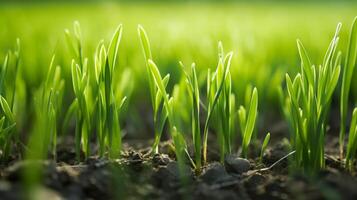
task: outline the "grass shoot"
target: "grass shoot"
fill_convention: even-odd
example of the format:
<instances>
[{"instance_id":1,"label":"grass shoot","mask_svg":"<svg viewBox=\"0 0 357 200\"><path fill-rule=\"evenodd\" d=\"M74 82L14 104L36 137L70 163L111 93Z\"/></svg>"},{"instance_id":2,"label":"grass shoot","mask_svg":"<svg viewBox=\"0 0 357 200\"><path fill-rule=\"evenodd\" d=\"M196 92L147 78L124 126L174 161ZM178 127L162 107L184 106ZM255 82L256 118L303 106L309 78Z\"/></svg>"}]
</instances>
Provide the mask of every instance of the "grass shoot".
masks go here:
<instances>
[{"instance_id":1,"label":"grass shoot","mask_svg":"<svg viewBox=\"0 0 357 200\"><path fill-rule=\"evenodd\" d=\"M327 126L326 122L331 102L332 95L337 85L339 79L341 59L341 53L337 53L336 49L338 44L341 25L340 23L324 57L322 65L316 66L312 64L306 51L299 39L297 43L301 61L301 70L292 81L288 73L286 76L286 83L288 92L287 107L289 113L288 117L288 121L292 123L293 130L291 143L296 151L295 158L296 166L301 167L305 173L313 173L325 166L324 149L324 140Z\"/></svg>"},{"instance_id":2,"label":"grass shoot","mask_svg":"<svg viewBox=\"0 0 357 200\"><path fill-rule=\"evenodd\" d=\"M159 145L164 126L166 121L168 117L168 111L164 108L163 95L160 90L156 87L155 78L150 69L149 64L149 59L153 60L152 59L152 55L149 40L147 35L143 27L140 24L138 27L138 33L141 43L144 54L148 76L148 80L149 84L151 101L152 105L153 113L154 128L155 136L154 142L152 147L153 153L159 153L158 145ZM166 88L170 78L169 74L163 78L163 86Z\"/></svg>"},{"instance_id":3,"label":"grass shoot","mask_svg":"<svg viewBox=\"0 0 357 200\"><path fill-rule=\"evenodd\" d=\"M340 149L340 157L342 160L343 156L346 130L346 124L347 118L346 120L348 109L348 100L350 92L352 78L355 66L356 66L357 54L357 17L356 17L353 22L349 37L348 45L347 50L343 71L341 88L340 105L340 133L339 137Z\"/></svg>"},{"instance_id":4,"label":"grass shoot","mask_svg":"<svg viewBox=\"0 0 357 200\"><path fill-rule=\"evenodd\" d=\"M260 163L262 163L264 154L267 148L268 144L270 140L270 133L268 132L263 141L262 145L259 159L260 161Z\"/></svg>"},{"instance_id":5,"label":"grass shoot","mask_svg":"<svg viewBox=\"0 0 357 200\"><path fill-rule=\"evenodd\" d=\"M240 125L242 133L242 156L246 158L248 154L248 149L253 133L256 122L258 111L258 92L256 88L254 88L251 95L248 114L245 108L241 105L238 111Z\"/></svg>"}]
</instances>

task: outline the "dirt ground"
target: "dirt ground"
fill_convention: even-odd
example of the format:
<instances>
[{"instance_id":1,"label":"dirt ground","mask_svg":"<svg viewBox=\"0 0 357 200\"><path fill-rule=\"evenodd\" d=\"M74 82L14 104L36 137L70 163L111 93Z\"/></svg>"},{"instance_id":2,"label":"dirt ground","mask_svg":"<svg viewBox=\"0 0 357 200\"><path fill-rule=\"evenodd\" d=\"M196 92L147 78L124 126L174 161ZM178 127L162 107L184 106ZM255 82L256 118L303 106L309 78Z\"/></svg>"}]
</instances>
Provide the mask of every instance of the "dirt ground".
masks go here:
<instances>
[{"instance_id":1,"label":"dirt ground","mask_svg":"<svg viewBox=\"0 0 357 200\"><path fill-rule=\"evenodd\" d=\"M261 163L258 158L246 160L233 155L227 156L224 163L219 162L218 152L209 152L209 164L203 168L199 175L195 173L188 163L183 170L184 181L180 178L178 167L173 153L168 142L162 143L160 149L162 154L151 155L148 148L140 145L134 148L129 144L125 144L124 151L121 159L111 161L101 158L92 157L85 162L77 163L75 159L74 149L62 147L58 149L57 162L51 161L40 161L43 168L43 186L39 193L39 198L48 199L118 199L245 199L283 199L287 200L296 199L357 199L357 176L345 171L337 158L337 138L332 138L326 147L326 168L314 177L307 177L301 174L289 172L288 166L289 158L283 160L270 169L259 170L270 166L275 162L289 153L284 142L279 142L269 147ZM0 191L0 199L24 199L25 193L22 184L22 170L31 163L27 161L12 161L1 166ZM254 157L254 150L252 150L250 155Z\"/></svg>"}]
</instances>

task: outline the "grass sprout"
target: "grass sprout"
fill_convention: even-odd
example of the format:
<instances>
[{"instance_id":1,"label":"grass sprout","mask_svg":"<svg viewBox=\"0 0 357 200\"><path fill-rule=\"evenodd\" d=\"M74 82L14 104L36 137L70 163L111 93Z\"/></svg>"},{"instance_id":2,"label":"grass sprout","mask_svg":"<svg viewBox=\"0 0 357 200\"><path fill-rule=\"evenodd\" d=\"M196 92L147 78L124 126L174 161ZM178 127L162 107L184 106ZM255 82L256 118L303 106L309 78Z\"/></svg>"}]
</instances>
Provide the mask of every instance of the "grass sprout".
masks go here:
<instances>
[{"instance_id":1,"label":"grass sprout","mask_svg":"<svg viewBox=\"0 0 357 200\"><path fill-rule=\"evenodd\" d=\"M186 78L187 87L189 92L189 97L191 100L191 124L192 140L194 147L195 163L196 169L200 169L202 165L201 157L202 157L201 151L202 151L201 147L202 147L201 137L200 118L200 91L197 76L196 68L194 63L192 63L191 68L191 72L187 73L183 70L185 72ZM183 64L181 62L181 66L184 68Z\"/></svg>"},{"instance_id":2,"label":"grass sprout","mask_svg":"<svg viewBox=\"0 0 357 200\"><path fill-rule=\"evenodd\" d=\"M161 90L156 87L155 78L150 69L149 64L149 59L152 59L152 55L151 51L148 37L143 27L140 24L138 27L138 33L141 43L144 54L144 58L145 58L149 84L151 101L152 105L153 113L154 128L155 136L154 142L152 148L154 153L159 153L158 145L159 145L164 126L166 121L168 117L168 113L165 109L163 105L164 104L163 100L164 98ZM165 89L170 79L170 75L168 73L162 80Z\"/></svg>"},{"instance_id":3,"label":"grass sprout","mask_svg":"<svg viewBox=\"0 0 357 200\"><path fill-rule=\"evenodd\" d=\"M98 101L97 106L98 104L99 132L98 137L100 142L101 154L103 154L103 145L107 146L109 150L109 154L110 158L116 158L120 156L121 142L121 134L119 120L119 116L122 106L126 100L126 96L116 100L115 96L114 91L113 77L115 69L119 46L122 34L122 25L119 25L113 36L111 41L108 47L107 54L106 53L104 45L101 46L100 51L97 51L97 55L98 61L96 67L96 73Z\"/></svg>"},{"instance_id":4,"label":"grass sprout","mask_svg":"<svg viewBox=\"0 0 357 200\"><path fill-rule=\"evenodd\" d=\"M208 68L207 81L207 103L208 101L207 110L207 117L205 121L203 133L203 163L205 164L207 161L207 145L209 128L211 124L211 120L216 107L219 102L219 99L222 93L222 91L226 90L229 86L227 82L229 82L230 72L229 70L231 65L231 60L234 52L230 52L226 54L223 53L223 47L221 43L219 43L219 56L218 54L219 59L217 67L215 73L212 74ZM230 138L226 138L225 141L230 142ZM226 103L225 101L220 101L221 105L223 102ZM229 135L231 134L227 132L225 134ZM229 146L231 145L227 145L227 147ZM231 100L226 99L229 101ZM229 108L228 111L229 113Z\"/></svg>"},{"instance_id":5,"label":"grass sprout","mask_svg":"<svg viewBox=\"0 0 357 200\"><path fill-rule=\"evenodd\" d=\"M183 135L177 130L175 117L173 108L175 108L174 98L169 95L166 91L164 79L160 74L160 71L154 62L149 58L148 63L149 71L152 75L155 85L157 89L162 95L164 105L163 109L167 112L167 116L169 125L169 131L171 135L173 142L175 150L176 158L178 162L179 167L180 177L182 184L186 184L187 181L185 176L184 167L186 159L185 159L187 155L191 161L187 149L187 144Z\"/></svg>"},{"instance_id":6,"label":"grass sprout","mask_svg":"<svg viewBox=\"0 0 357 200\"><path fill-rule=\"evenodd\" d=\"M1 134L0 141L0 145L2 153L1 156L1 160L5 160L9 157L14 140L15 139L12 139L15 128L16 123L12 112L7 102L4 97L1 96L0 99L1 106L3 115L0 120L0 136Z\"/></svg>"},{"instance_id":7,"label":"grass sprout","mask_svg":"<svg viewBox=\"0 0 357 200\"><path fill-rule=\"evenodd\" d=\"M265 152L267 147L270 140L270 133L268 132L263 141L262 145L259 159L260 163L262 162L263 158Z\"/></svg>"},{"instance_id":8,"label":"grass sprout","mask_svg":"<svg viewBox=\"0 0 357 200\"><path fill-rule=\"evenodd\" d=\"M352 117L349 134L348 142L347 146L346 159L346 166L351 172L353 169L353 162L354 162L356 158L357 148L357 109L356 107L353 111Z\"/></svg>"},{"instance_id":9,"label":"grass sprout","mask_svg":"<svg viewBox=\"0 0 357 200\"><path fill-rule=\"evenodd\" d=\"M33 195L33 189L39 186L40 181L42 178L42 163L38 161L47 159L48 153L52 155L54 160L56 161L56 153L58 126L58 120L62 111L62 103L64 91L64 86L65 82L62 75L60 66L55 66L55 57L53 54L49 67L45 81L36 92L34 97L35 117L34 125L32 128L28 143L28 147L24 158L29 161L29 165L24 168L24 179L29 195Z\"/></svg>"},{"instance_id":10,"label":"grass sprout","mask_svg":"<svg viewBox=\"0 0 357 200\"><path fill-rule=\"evenodd\" d=\"M0 101L1 105L0 124L0 160L7 160L11 154L12 150L19 142L19 136L16 132L15 105L16 84L16 80L18 75L18 71L20 60L20 41L18 38L16 42L16 47L14 51L9 51L6 55L3 64L0 69Z\"/></svg>"},{"instance_id":11,"label":"grass sprout","mask_svg":"<svg viewBox=\"0 0 357 200\"><path fill-rule=\"evenodd\" d=\"M203 142L201 137L200 118L200 105L201 107L200 91L195 64L191 64L191 69L189 73L186 72L183 64L181 63L185 76L191 104L191 129L195 155L195 164L198 169L202 166L201 155L203 155L203 164L205 164L207 160L207 143L209 127L212 125L211 120L215 117L219 119L220 136L221 145L222 157L231 150L231 129L233 121L232 120L232 102L234 102L231 92L231 78L229 70L233 53L231 52L225 55L223 52L223 48L221 43L219 43L219 61L215 73L211 73L210 69L208 69L207 80L207 99L208 105L203 107L207 110L207 114L203 131Z\"/></svg>"},{"instance_id":12,"label":"grass sprout","mask_svg":"<svg viewBox=\"0 0 357 200\"><path fill-rule=\"evenodd\" d=\"M69 109L65 121L69 120L70 116L74 114L76 117L76 130L75 138L77 159L80 159L80 152L83 151L86 159L90 154L90 146L89 142L92 134L96 129L99 146L99 153L102 157L108 148L110 158L116 158L120 156L121 142L121 135L119 119L120 110L126 99L126 95L118 99L113 91L117 88L114 87L113 78L117 60L119 46L122 34L122 25L118 26L109 44L107 49L102 41L98 44L95 54L94 67L88 68L88 59L82 57L81 33L79 23L75 21L74 26L74 38L69 31L65 31L69 45L77 59L73 59L71 69L73 89L76 97Z\"/></svg>"},{"instance_id":13,"label":"grass sprout","mask_svg":"<svg viewBox=\"0 0 357 200\"><path fill-rule=\"evenodd\" d=\"M346 119L348 108L348 102L353 72L356 65L357 53L357 17L356 17L353 22L349 37L347 52L344 65L343 71L341 88L340 105L340 133L339 137L340 151L340 156L341 160L343 158L344 144L346 128Z\"/></svg>"},{"instance_id":14,"label":"grass sprout","mask_svg":"<svg viewBox=\"0 0 357 200\"><path fill-rule=\"evenodd\" d=\"M53 55L47 75L46 80L42 86L37 94L35 101L37 114L39 123L44 125L42 128L44 131L42 136L44 143L43 151L49 151L56 159L56 152L58 125L58 119L61 114L61 108L63 99L65 82L62 76L61 70L61 66L54 66L55 55L54 57Z\"/></svg>"},{"instance_id":15,"label":"grass sprout","mask_svg":"<svg viewBox=\"0 0 357 200\"><path fill-rule=\"evenodd\" d=\"M308 55L302 43L298 39L297 44L301 60L301 71L292 80L288 74L286 74L286 82L288 94L286 101L288 121L293 128L292 139L291 143L296 152L295 158L296 166L301 167L305 173L312 173L324 167L325 166L324 155L324 139L326 132L326 120L330 108L331 98L339 79L341 58L341 52L337 53L336 50L338 43L341 24L338 24L335 34L324 57L322 65L316 66L312 64Z\"/></svg>"},{"instance_id":16,"label":"grass sprout","mask_svg":"<svg viewBox=\"0 0 357 200\"><path fill-rule=\"evenodd\" d=\"M248 148L251 141L258 113L258 92L256 88L254 88L252 92L250 100L248 114L244 106L240 106L240 107L238 111L239 120L242 134L242 156L246 158L248 153Z\"/></svg>"},{"instance_id":17,"label":"grass sprout","mask_svg":"<svg viewBox=\"0 0 357 200\"><path fill-rule=\"evenodd\" d=\"M232 79L231 74L228 70L227 76L223 83L223 87L222 92L218 99L217 108L214 112L214 117L217 122L217 133L220 145L220 152L221 162L223 162L226 155L232 153L233 128L235 113L235 97L232 91ZM217 74L222 74L224 69L224 64L223 66L224 57L223 59L224 54L223 47L222 43L219 43L219 60L218 69ZM219 88L220 79L216 78L218 80L210 84L210 88Z\"/></svg>"},{"instance_id":18,"label":"grass sprout","mask_svg":"<svg viewBox=\"0 0 357 200\"><path fill-rule=\"evenodd\" d=\"M35 94L34 105L36 109L35 112L35 122L30 135L28 143L28 150L25 156L26 159L32 161L37 160L35 161L46 159L50 152L56 161L56 152L58 125L58 119L61 113L61 109L63 96L64 86L65 82L61 74L61 68L58 66L54 67L55 56L53 56L51 61L45 82L42 84ZM29 169L28 178L32 180L31 182L37 183L34 180L39 178L40 170L39 166Z\"/></svg>"}]
</instances>

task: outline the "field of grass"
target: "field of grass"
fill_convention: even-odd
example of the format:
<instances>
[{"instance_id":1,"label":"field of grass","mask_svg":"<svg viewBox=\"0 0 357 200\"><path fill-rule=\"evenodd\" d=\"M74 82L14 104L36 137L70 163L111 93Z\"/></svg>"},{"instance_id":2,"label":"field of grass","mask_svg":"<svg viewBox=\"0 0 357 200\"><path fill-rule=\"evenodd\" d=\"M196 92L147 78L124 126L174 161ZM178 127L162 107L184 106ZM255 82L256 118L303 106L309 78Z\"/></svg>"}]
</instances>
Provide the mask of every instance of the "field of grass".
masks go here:
<instances>
[{"instance_id":1,"label":"field of grass","mask_svg":"<svg viewBox=\"0 0 357 200\"><path fill-rule=\"evenodd\" d=\"M345 36L349 27L349 23L355 14L356 5L352 4L340 5L323 5L317 4L305 5L295 4L277 5L265 4L261 5L239 4L196 4L133 4L115 5L111 4L41 5L6 5L1 6L0 54L2 59L8 49L13 47L17 38L21 38L22 48L22 66L23 75L29 91L37 87L44 77L53 52L57 54L55 62L62 66L65 79L69 81L71 59L65 44L64 33L64 28L71 28L73 21L78 20L81 24L83 35L83 51L85 56L91 58L98 41L104 38L107 43L109 37L119 23L123 24L124 29L122 42L120 49L118 73L129 68L132 72L134 88L133 100L130 104L141 104L148 101L147 88L140 87L146 83L146 78L141 75L145 71L139 43L136 32L136 24L143 24L151 39L153 55L163 72L171 74L172 83L177 83L181 74L178 63L180 60L186 63L195 62L198 69L213 68L216 64L217 41L222 41L226 49L232 50L234 54L232 63L233 91L237 94L238 102L242 102L247 84L251 84L257 87L261 93L260 104L265 104L269 107L276 106L277 100L276 86L282 82L287 71L296 72L299 61L295 39L300 38L309 50L312 58L320 58L332 35L336 24L341 21L344 25L341 35ZM345 50L346 37L342 37L341 46ZM351 84L356 92L356 84Z\"/></svg>"},{"instance_id":2,"label":"field of grass","mask_svg":"<svg viewBox=\"0 0 357 200\"><path fill-rule=\"evenodd\" d=\"M325 133L331 128L338 135L340 119L339 112L341 106L343 119L341 132L350 134L340 138L340 153L343 158L343 140L347 139L347 167L352 170L357 146L356 111L351 113L357 101L357 67L352 71L346 71L345 65L353 69L357 50L354 49L356 33L349 39L352 21L357 14L357 4L350 3L330 4L313 3L309 4L288 3L284 4L265 3L243 4L157 3L151 4L139 3L39 4L0 4L0 58L2 65L0 72L1 116L1 156L5 157L8 153L15 152L29 159L45 158L48 152L56 159L56 146L65 140L65 136L72 136L77 161L85 160L94 155L114 159L119 157L122 144L126 139L155 140L152 145L154 153L159 153L161 134L167 139L172 139L172 146L181 171L186 157L192 158L191 163L197 175L201 173L201 167L207 164L207 145L217 136L217 144L221 163L226 162L226 156L239 151L244 158L248 158L250 143L254 143L257 138L265 139L260 156L260 164L271 137L275 142L274 130L283 122L285 137L290 138L290 147L296 158L294 164L311 174L325 167L324 149ZM35 176L29 172L27 178L30 182ZM340 29L335 27L340 21L343 25ZM348 43L353 47L347 53ZM93 151L92 142L96 146Z\"/></svg>"}]
</instances>

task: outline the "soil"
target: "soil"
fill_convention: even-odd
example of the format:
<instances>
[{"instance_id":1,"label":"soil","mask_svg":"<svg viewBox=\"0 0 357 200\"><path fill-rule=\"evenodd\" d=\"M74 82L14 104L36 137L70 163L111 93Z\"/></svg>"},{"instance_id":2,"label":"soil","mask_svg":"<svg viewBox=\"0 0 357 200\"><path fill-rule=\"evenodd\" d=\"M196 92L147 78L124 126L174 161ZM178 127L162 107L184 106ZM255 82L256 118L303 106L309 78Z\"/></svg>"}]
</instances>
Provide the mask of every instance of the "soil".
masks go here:
<instances>
[{"instance_id":1,"label":"soil","mask_svg":"<svg viewBox=\"0 0 357 200\"><path fill-rule=\"evenodd\" d=\"M160 145L160 154L151 155L146 144L137 145L125 144L121 159L111 161L103 158L93 157L84 162L76 163L74 150L62 147L58 149L57 162L51 161L38 161L43 168L43 186L38 191L37 199L163 199L262 199L266 200L273 199L282 199L286 200L297 199L357 199L357 175L344 171L337 157L337 138L331 138L326 146L326 168L313 177L308 177L301 174L289 172L288 159L283 160L269 170L258 170L269 166L287 154L286 142L279 142L269 147L261 163L258 158L246 160L233 155L228 156L223 164L217 160L217 152L209 152L210 160L208 165L204 167L199 175L194 172L188 163L183 168L184 182L179 175L179 169L168 141ZM25 195L21 179L23 169L32 163L28 161L17 161L3 164L0 169L0 199L24 199ZM258 157L253 148L251 157ZM134 144L140 144L135 140Z\"/></svg>"}]
</instances>

